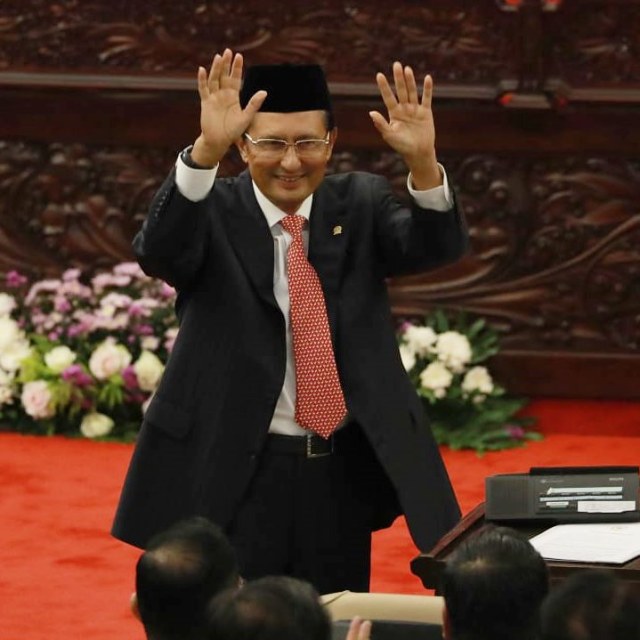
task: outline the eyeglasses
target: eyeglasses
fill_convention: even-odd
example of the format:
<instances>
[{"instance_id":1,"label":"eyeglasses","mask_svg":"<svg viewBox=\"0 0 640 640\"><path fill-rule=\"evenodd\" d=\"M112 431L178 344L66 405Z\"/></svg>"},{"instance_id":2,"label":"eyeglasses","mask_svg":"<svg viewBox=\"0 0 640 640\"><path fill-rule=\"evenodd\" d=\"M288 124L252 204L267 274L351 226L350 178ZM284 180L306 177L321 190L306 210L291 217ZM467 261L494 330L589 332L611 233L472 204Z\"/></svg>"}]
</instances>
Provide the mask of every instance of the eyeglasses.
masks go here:
<instances>
[{"instance_id":1,"label":"eyeglasses","mask_svg":"<svg viewBox=\"0 0 640 640\"><path fill-rule=\"evenodd\" d=\"M324 153L329 143L329 134L323 139L302 139L291 143L282 139L262 138L254 140L247 132L244 136L254 147L257 154L261 157L269 159L280 159L284 157L289 147L293 147L296 154L299 158L311 159L318 158Z\"/></svg>"}]
</instances>

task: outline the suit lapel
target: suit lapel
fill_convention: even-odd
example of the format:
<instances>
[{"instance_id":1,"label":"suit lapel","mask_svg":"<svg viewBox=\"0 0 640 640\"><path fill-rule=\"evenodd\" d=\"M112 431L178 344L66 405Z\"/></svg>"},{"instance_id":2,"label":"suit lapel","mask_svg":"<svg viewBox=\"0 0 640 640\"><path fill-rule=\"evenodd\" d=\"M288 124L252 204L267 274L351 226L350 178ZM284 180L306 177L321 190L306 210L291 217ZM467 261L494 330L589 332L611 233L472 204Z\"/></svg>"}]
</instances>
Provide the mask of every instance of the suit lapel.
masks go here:
<instances>
[{"instance_id":1,"label":"suit lapel","mask_svg":"<svg viewBox=\"0 0 640 640\"><path fill-rule=\"evenodd\" d=\"M274 259L273 238L265 218L256 200L249 172L245 171L238 178L238 188L240 203L238 210L234 210L227 220L227 226L229 233L229 237L249 278L253 283L260 298L272 306L278 308L273 291L273 279Z\"/></svg>"},{"instance_id":2,"label":"suit lapel","mask_svg":"<svg viewBox=\"0 0 640 640\"><path fill-rule=\"evenodd\" d=\"M335 335L337 307L337 301L349 231L349 227L347 223L347 212L344 200L339 198L330 184L325 180L315 193L310 217L309 260L318 274L324 292L328 315L332 331Z\"/></svg>"}]
</instances>

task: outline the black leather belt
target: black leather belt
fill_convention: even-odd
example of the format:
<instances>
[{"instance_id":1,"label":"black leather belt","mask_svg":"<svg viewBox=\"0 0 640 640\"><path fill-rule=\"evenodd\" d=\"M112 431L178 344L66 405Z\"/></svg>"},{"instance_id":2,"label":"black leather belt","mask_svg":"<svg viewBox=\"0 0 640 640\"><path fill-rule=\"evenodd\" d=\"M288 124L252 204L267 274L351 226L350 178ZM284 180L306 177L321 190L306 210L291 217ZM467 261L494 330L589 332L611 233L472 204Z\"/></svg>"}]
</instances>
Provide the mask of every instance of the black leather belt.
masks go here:
<instances>
[{"instance_id":1,"label":"black leather belt","mask_svg":"<svg viewBox=\"0 0 640 640\"><path fill-rule=\"evenodd\" d=\"M314 434L303 436L292 436L277 434L268 434L265 447L265 451L272 453L296 455L307 458L314 458L328 456L334 453L334 437L333 435L326 439Z\"/></svg>"}]
</instances>

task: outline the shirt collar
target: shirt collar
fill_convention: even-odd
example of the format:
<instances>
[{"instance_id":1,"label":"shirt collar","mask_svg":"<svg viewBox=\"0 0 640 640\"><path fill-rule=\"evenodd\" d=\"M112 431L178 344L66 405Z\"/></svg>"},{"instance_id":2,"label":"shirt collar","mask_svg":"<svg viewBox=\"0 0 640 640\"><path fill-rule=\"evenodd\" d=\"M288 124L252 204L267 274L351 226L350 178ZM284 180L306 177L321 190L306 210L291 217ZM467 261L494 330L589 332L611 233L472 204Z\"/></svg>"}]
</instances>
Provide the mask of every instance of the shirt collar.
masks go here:
<instances>
[{"instance_id":1,"label":"shirt collar","mask_svg":"<svg viewBox=\"0 0 640 640\"><path fill-rule=\"evenodd\" d=\"M255 182L252 181L255 197L266 219L268 224L271 229L275 227L279 229L278 224L287 214L280 209L275 205L260 191ZM295 214L300 215L309 220L313 197L311 193L303 202Z\"/></svg>"}]
</instances>

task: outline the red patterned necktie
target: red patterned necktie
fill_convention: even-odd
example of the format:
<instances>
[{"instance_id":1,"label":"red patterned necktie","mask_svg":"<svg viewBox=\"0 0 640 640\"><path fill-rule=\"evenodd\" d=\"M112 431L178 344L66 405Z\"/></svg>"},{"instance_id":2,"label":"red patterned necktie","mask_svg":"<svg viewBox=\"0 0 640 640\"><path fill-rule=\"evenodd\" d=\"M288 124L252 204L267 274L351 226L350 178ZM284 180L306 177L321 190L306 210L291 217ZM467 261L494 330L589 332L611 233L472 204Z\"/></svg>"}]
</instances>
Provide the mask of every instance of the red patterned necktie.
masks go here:
<instances>
[{"instance_id":1,"label":"red patterned necktie","mask_svg":"<svg viewBox=\"0 0 640 640\"><path fill-rule=\"evenodd\" d=\"M280 221L282 226L291 236L292 241L288 251L287 259L290 312L296 373L296 397L295 420L304 428L312 431L327 439L346 415L346 407L336 367L324 297L318 276L305 254L302 236L302 229L306 220L302 215L288 215Z\"/></svg>"}]
</instances>

